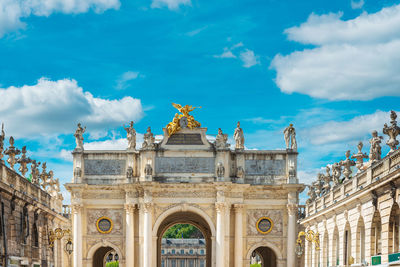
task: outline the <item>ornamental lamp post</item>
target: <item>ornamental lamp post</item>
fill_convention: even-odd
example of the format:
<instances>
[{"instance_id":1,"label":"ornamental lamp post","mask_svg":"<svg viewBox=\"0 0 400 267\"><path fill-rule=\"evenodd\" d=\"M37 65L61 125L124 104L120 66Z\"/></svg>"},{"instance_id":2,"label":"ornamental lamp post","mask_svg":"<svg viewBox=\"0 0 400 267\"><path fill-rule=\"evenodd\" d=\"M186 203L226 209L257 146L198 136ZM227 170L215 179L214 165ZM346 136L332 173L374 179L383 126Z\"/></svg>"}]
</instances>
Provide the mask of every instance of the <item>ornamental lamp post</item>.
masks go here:
<instances>
[{"instance_id":1,"label":"ornamental lamp post","mask_svg":"<svg viewBox=\"0 0 400 267\"><path fill-rule=\"evenodd\" d=\"M308 233L301 231L299 232L298 237L296 241L296 245L295 252L298 257L301 257L304 251L301 237L304 236L306 240L310 242L315 243L315 248L316 250L320 250L320 248L319 233L317 232L315 233L314 231L310 230L306 232Z\"/></svg>"},{"instance_id":2,"label":"ornamental lamp post","mask_svg":"<svg viewBox=\"0 0 400 267\"><path fill-rule=\"evenodd\" d=\"M65 246L65 249L68 254L71 255L73 251L73 244L71 238L68 238L67 242Z\"/></svg>"}]
</instances>

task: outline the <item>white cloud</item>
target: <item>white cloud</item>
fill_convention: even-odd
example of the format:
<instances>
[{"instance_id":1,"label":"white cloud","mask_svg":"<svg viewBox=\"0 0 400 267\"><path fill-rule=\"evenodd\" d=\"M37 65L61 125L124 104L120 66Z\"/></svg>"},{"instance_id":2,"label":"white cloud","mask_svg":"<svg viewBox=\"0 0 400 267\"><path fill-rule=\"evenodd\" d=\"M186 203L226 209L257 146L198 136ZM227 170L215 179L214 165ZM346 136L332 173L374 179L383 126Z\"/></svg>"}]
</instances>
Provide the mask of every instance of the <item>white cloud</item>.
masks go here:
<instances>
[{"instance_id":1,"label":"white cloud","mask_svg":"<svg viewBox=\"0 0 400 267\"><path fill-rule=\"evenodd\" d=\"M65 149L61 149L60 154L59 152L59 157L66 161L71 162L72 162L73 158L71 152L73 151L69 151Z\"/></svg>"},{"instance_id":2,"label":"white cloud","mask_svg":"<svg viewBox=\"0 0 400 267\"><path fill-rule=\"evenodd\" d=\"M400 76L397 72L400 68L400 56L398 52L400 48L400 5L386 8L374 14L364 13L352 20L341 20L342 13L335 14L319 15L311 14L306 22L297 27L288 28L285 32L289 39L300 43L316 45L315 48L296 51L286 56L276 55L270 66L277 71L276 82L282 91L286 93L296 92L309 95L313 97L334 100L367 100L384 96L400 96Z\"/></svg>"},{"instance_id":3,"label":"white cloud","mask_svg":"<svg viewBox=\"0 0 400 267\"><path fill-rule=\"evenodd\" d=\"M52 81L41 77L35 85L25 85L21 87L16 87L12 86L4 89L0 89L0 118L5 124L7 135L11 135L28 138L31 136L53 136L66 133L73 134L77 122L81 122L88 127L88 132L97 131L103 131L123 124L131 120L137 121L141 119L143 115L141 101L128 96L121 99L115 100L104 99L95 97L90 92L84 92L75 80L68 79Z\"/></svg>"},{"instance_id":4,"label":"white cloud","mask_svg":"<svg viewBox=\"0 0 400 267\"><path fill-rule=\"evenodd\" d=\"M214 55L215 58L236 58L236 57L228 48L224 48L224 52L222 54L218 55Z\"/></svg>"},{"instance_id":5,"label":"white cloud","mask_svg":"<svg viewBox=\"0 0 400 267\"><path fill-rule=\"evenodd\" d=\"M129 82L138 78L139 74L139 72L132 71L128 71L124 73L123 73L117 81L116 88L116 89L121 90L126 89L128 86L129 88Z\"/></svg>"},{"instance_id":6,"label":"white cloud","mask_svg":"<svg viewBox=\"0 0 400 267\"><path fill-rule=\"evenodd\" d=\"M168 7L168 9L173 10L177 10L181 5L186 6L186 5L189 6L191 5L191 0L153 0L151 6L153 8L157 8Z\"/></svg>"},{"instance_id":7,"label":"white cloud","mask_svg":"<svg viewBox=\"0 0 400 267\"><path fill-rule=\"evenodd\" d=\"M81 0L77 1L73 0L45 0L47 1L39 0L0 0L0 38L7 33L24 27L26 25L20 20L32 15L39 16L49 16L53 13L75 14L88 12L90 9L97 13L101 13L108 9L117 9L121 6L119 0Z\"/></svg>"},{"instance_id":8,"label":"white cloud","mask_svg":"<svg viewBox=\"0 0 400 267\"><path fill-rule=\"evenodd\" d=\"M352 9L359 9L363 8L364 4L365 4L364 0L360 0L358 1L351 0L351 5Z\"/></svg>"},{"instance_id":9,"label":"white cloud","mask_svg":"<svg viewBox=\"0 0 400 267\"><path fill-rule=\"evenodd\" d=\"M244 49L246 50L240 53L240 59L242 60L244 68L249 68L255 65L260 64L259 59L259 57L254 54L254 51L248 49Z\"/></svg>"}]
</instances>

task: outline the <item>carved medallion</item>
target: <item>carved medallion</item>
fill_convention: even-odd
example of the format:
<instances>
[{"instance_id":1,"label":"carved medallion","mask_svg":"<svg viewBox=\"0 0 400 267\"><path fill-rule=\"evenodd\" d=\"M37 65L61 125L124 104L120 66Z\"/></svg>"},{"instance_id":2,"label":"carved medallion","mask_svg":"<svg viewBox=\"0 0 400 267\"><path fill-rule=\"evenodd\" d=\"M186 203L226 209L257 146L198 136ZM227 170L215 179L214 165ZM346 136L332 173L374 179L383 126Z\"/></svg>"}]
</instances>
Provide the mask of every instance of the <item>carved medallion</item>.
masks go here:
<instances>
[{"instance_id":1,"label":"carved medallion","mask_svg":"<svg viewBox=\"0 0 400 267\"><path fill-rule=\"evenodd\" d=\"M111 219L107 217L103 216L104 217L101 217L97 220L96 225L98 231L103 234L107 234L111 232L113 227L113 223Z\"/></svg>"},{"instance_id":2,"label":"carved medallion","mask_svg":"<svg viewBox=\"0 0 400 267\"><path fill-rule=\"evenodd\" d=\"M262 234L267 234L272 230L273 226L273 221L268 217L262 217L257 221L256 226L257 230Z\"/></svg>"}]
</instances>

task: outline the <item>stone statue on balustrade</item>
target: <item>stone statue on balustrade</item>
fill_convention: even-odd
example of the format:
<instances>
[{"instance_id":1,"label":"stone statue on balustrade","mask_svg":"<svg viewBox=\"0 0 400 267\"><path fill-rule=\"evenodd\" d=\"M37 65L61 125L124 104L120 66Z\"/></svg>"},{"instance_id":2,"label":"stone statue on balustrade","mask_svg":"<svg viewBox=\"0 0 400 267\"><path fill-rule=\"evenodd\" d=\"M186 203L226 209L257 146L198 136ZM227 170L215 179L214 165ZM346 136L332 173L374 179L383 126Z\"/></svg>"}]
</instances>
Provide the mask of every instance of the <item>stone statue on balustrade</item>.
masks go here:
<instances>
[{"instance_id":1,"label":"stone statue on balustrade","mask_svg":"<svg viewBox=\"0 0 400 267\"><path fill-rule=\"evenodd\" d=\"M40 173L38 168L41 164L42 163L35 161L37 160L32 160L31 165L31 176L32 178L31 182L36 185L40 185L39 180Z\"/></svg>"},{"instance_id":2,"label":"stone statue on balustrade","mask_svg":"<svg viewBox=\"0 0 400 267\"><path fill-rule=\"evenodd\" d=\"M153 133L151 131L151 127L149 127L148 126L147 131L144 135L144 141L142 145L142 149L154 149L155 147L155 139Z\"/></svg>"},{"instance_id":3,"label":"stone statue on balustrade","mask_svg":"<svg viewBox=\"0 0 400 267\"><path fill-rule=\"evenodd\" d=\"M129 150L135 150L136 146L136 132L133 126L134 126L134 122L132 121L131 120L129 127L124 127L127 133L128 149Z\"/></svg>"},{"instance_id":4,"label":"stone statue on balustrade","mask_svg":"<svg viewBox=\"0 0 400 267\"><path fill-rule=\"evenodd\" d=\"M152 176L153 170L151 164L147 163L145 166L144 171L146 176Z\"/></svg>"},{"instance_id":5,"label":"stone statue on balustrade","mask_svg":"<svg viewBox=\"0 0 400 267\"><path fill-rule=\"evenodd\" d=\"M74 135L76 142L76 146L75 150L79 151L83 151L84 148L83 143L84 140L83 135L85 133L86 129L86 127L82 128L81 123L78 123L76 131Z\"/></svg>"},{"instance_id":6,"label":"stone statue on balustrade","mask_svg":"<svg viewBox=\"0 0 400 267\"><path fill-rule=\"evenodd\" d=\"M22 149L22 153L21 157L16 159L16 161L19 165L20 164L19 170L22 176L25 177L25 175L28 171L27 164L31 163L33 161L28 157L26 156L27 150L25 145Z\"/></svg>"},{"instance_id":7,"label":"stone statue on balustrade","mask_svg":"<svg viewBox=\"0 0 400 267\"><path fill-rule=\"evenodd\" d=\"M215 147L218 149L223 149L221 150L227 149L229 148L229 144L227 143L228 137L228 135L223 133L220 127L218 130L218 135L216 137L215 143Z\"/></svg>"},{"instance_id":8,"label":"stone statue on balustrade","mask_svg":"<svg viewBox=\"0 0 400 267\"><path fill-rule=\"evenodd\" d=\"M323 183L322 178L319 174L317 177L317 180L312 183L313 188L314 187L316 195L319 197L322 193L323 189Z\"/></svg>"},{"instance_id":9,"label":"stone statue on balustrade","mask_svg":"<svg viewBox=\"0 0 400 267\"><path fill-rule=\"evenodd\" d=\"M9 144L10 144L9 148L5 150L4 154L8 156L7 162L9 163L10 168L14 170L14 166L17 162L16 161L16 156L20 154L21 152L20 150L15 147L14 146L14 138L11 136L9 140Z\"/></svg>"},{"instance_id":10,"label":"stone statue on balustrade","mask_svg":"<svg viewBox=\"0 0 400 267\"><path fill-rule=\"evenodd\" d=\"M321 180L323 180L323 190L326 195L330 190L331 186L330 185L331 180L332 182L332 177L330 173L330 167L328 166L326 166L326 173L325 175L321 174L318 175L321 175Z\"/></svg>"},{"instance_id":11,"label":"stone statue on balustrade","mask_svg":"<svg viewBox=\"0 0 400 267\"><path fill-rule=\"evenodd\" d=\"M375 129L372 133L372 137L369 141L370 145L370 149L369 158L371 162L381 160L381 142L383 138L382 136L378 136L378 133Z\"/></svg>"},{"instance_id":12,"label":"stone statue on balustrade","mask_svg":"<svg viewBox=\"0 0 400 267\"><path fill-rule=\"evenodd\" d=\"M49 177L52 173L51 171L49 172L46 171L47 167L47 163L45 161L42 165L42 171L39 176L40 180L39 185L44 189L42 190L46 190L46 185L47 187Z\"/></svg>"},{"instance_id":13,"label":"stone statue on balustrade","mask_svg":"<svg viewBox=\"0 0 400 267\"><path fill-rule=\"evenodd\" d=\"M310 185L307 185L308 189L307 196L308 194L309 198L307 201L307 204L309 204L317 198L317 195L315 191L316 190L314 186Z\"/></svg>"},{"instance_id":14,"label":"stone statue on balustrade","mask_svg":"<svg viewBox=\"0 0 400 267\"><path fill-rule=\"evenodd\" d=\"M332 169L333 185L334 187L340 184L341 183L340 176L341 178L342 169L342 165L341 167L340 163L335 163L332 165Z\"/></svg>"},{"instance_id":15,"label":"stone statue on balustrade","mask_svg":"<svg viewBox=\"0 0 400 267\"><path fill-rule=\"evenodd\" d=\"M396 138L400 133L400 127L397 126L397 124L396 120L397 116L396 112L392 111L390 116L391 118L391 126L387 126L386 122L384 125L383 132L383 133L389 136L389 140L386 143L390 148L389 154L395 151L399 142Z\"/></svg>"},{"instance_id":16,"label":"stone statue on balustrade","mask_svg":"<svg viewBox=\"0 0 400 267\"><path fill-rule=\"evenodd\" d=\"M351 157L352 159L356 159L356 166L359 172L364 169L364 159L368 159L368 155L367 154L362 152L363 145L364 144L360 141L358 145L357 144L358 151L357 153L352 155Z\"/></svg>"},{"instance_id":17,"label":"stone statue on balustrade","mask_svg":"<svg viewBox=\"0 0 400 267\"><path fill-rule=\"evenodd\" d=\"M240 122L238 122L237 125L236 129L235 129L233 137L234 137L236 143L235 148L237 150L243 150L244 148L244 141L245 143L244 134L242 128L240 126Z\"/></svg>"},{"instance_id":18,"label":"stone statue on balustrade","mask_svg":"<svg viewBox=\"0 0 400 267\"><path fill-rule=\"evenodd\" d=\"M2 123L2 128L0 136L0 162L3 162L2 157L3 159L4 144L5 136L4 127L4 123Z\"/></svg>"},{"instance_id":19,"label":"stone statue on balustrade","mask_svg":"<svg viewBox=\"0 0 400 267\"><path fill-rule=\"evenodd\" d=\"M287 128L283 129L285 130L283 131L286 145L286 149L298 150L297 149L297 145L295 127L294 129L293 124L290 124Z\"/></svg>"},{"instance_id":20,"label":"stone statue on balustrade","mask_svg":"<svg viewBox=\"0 0 400 267\"><path fill-rule=\"evenodd\" d=\"M356 165L356 163L350 159L350 150L349 150L345 152L346 160L344 160L340 161L340 165L343 166L344 169L343 174L345 177L345 179L350 179L350 177L352 173L351 167Z\"/></svg>"}]
</instances>

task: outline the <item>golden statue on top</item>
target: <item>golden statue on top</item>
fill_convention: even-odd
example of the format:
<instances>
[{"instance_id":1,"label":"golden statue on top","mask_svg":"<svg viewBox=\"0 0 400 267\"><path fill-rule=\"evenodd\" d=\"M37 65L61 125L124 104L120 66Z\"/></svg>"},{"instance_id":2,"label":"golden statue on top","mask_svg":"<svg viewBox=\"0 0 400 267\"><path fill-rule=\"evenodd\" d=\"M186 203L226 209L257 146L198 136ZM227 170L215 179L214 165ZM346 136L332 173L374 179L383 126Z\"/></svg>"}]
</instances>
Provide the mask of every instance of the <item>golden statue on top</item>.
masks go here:
<instances>
[{"instance_id":1,"label":"golden statue on top","mask_svg":"<svg viewBox=\"0 0 400 267\"><path fill-rule=\"evenodd\" d=\"M191 105L186 105L182 107L182 106L178 104L172 103L172 104L181 114L176 113L172 121L173 122L168 123L166 127L168 132L169 137L170 136L174 134L183 128L188 128L192 129L196 128L201 127L201 124L197 121L195 120L193 116L188 113L190 112L197 108L202 108L200 107L194 107Z\"/></svg>"}]
</instances>

